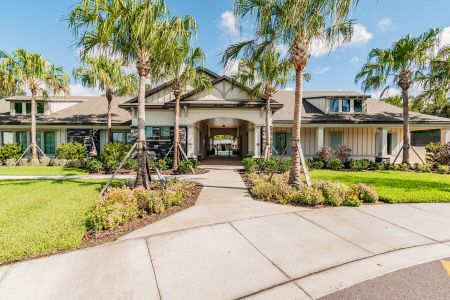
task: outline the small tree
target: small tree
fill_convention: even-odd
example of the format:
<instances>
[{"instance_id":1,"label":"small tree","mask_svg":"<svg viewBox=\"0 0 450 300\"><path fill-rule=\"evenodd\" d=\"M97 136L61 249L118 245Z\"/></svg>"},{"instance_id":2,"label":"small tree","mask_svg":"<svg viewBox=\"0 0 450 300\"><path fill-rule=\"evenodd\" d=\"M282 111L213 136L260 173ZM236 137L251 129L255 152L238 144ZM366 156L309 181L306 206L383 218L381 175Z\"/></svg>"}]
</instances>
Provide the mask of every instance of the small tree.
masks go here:
<instances>
[{"instance_id":1,"label":"small tree","mask_svg":"<svg viewBox=\"0 0 450 300\"><path fill-rule=\"evenodd\" d=\"M74 77L81 80L81 82L85 87L98 88L105 93L107 104L108 134L108 142L112 143L112 124L111 105L114 96L129 96L137 94L137 76L134 74L126 74L123 69L128 66L121 60L117 59L111 59L104 55L97 57L85 57L83 60L83 65L73 71Z\"/></svg>"},{"instance_id":2,"label":"small tree","mask_svg":"<svg viewBox=\"0 0 450 300\"><path fill-rule=\"evenodd\" d=\"M61 93L65 94L69 94L69 79L68 74L64 71L62 67L57 67L49 62L38 53L29 52L23 49L18 49L10 56L3 52L0 53L0 63L3 67L4 72L9 79L10 84L15 82L17 85L22 86L31 92L31 145L32 159L38 159L38 154L36 140L36 117L37 109L36 100L39 94L46 99L50 93L54 95Z\"/></svg>"},{"instance_id":3,"label":"small tree","mask_svg":"<svg viewBox=\"0 0 450 300\"><path fill-rule=\"evenodd\" d=\"M402 163L409 164L410 160L409 150L410 145L409 106L409 89L415 84L419 84L419 78L429 62L429 55L438 43L439 30L435 29L431 29L418 37L414 37L408 35L395 42L391 48L385 49L374 48L368 55L368 61L361 69L354 79L357 84L360 80L362 88L365 91L384 89L381 95L389 88L388 81L392 81L392 84L400 87L402 95L403 117L403 158Z\"/></svg>"}]
</instances>

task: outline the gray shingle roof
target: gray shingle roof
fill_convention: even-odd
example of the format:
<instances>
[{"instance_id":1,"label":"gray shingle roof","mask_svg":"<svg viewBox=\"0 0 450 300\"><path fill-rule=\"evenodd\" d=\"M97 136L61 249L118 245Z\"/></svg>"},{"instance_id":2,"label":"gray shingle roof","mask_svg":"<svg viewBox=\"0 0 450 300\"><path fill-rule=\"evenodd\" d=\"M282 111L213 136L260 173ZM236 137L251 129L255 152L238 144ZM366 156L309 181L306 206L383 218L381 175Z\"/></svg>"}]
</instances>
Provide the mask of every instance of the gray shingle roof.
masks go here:
<instances>
[{"instance_id":1,"label":"gray shingle roof","mask_svg":"<svg viewBox=\"0 0 450 300\"><path fill-rule=\"evenodd\" d=\"M402 123L403 119L402 114L402 109L384 102L373 99L367 99L367 113L353 114L327 114L318 109L308 102L308 98L327 97L357 97L359 96L364 97L364 95L356 92L351 92L339 91L335 92L329 91L305 91L303 95L304 98L302 112L302 123L393 123ZM274 100L284 105L281 109L274 114L274 124L287 124L292 123L294 107L294 96L296 94L292 91L280 91L275 94ZM425 124L429 123L450 124L450 119L410 112L410 122L413 124Z\"/></svg>"}]
</instances>

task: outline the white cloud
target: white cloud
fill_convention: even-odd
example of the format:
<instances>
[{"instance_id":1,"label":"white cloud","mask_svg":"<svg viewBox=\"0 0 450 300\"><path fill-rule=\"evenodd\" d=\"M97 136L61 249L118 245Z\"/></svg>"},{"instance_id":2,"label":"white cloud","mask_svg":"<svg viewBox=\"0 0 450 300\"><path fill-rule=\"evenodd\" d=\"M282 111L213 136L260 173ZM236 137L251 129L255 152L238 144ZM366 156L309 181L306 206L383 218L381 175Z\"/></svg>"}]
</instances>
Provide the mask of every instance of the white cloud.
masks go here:
<instances>
[{"instance_id":1,"label":"white cloud","mask_svg":"<svg viewBox=\"0 0 450 300\"><path fill-rule=\"evenodd\" d=\"M315 74L322 74L327 72L331 69L328 67L316 67L314 71L312 72Z\"/></svg>"},{"instance_id":2,"label":"white cloud","mask_svg":"<svg viewBox=\"0 0 450 300\"><path fill-rule=\"evenodd\" d=\"M237 25L237 21L232 11L226 10L221 14L220 19L220 24L219 22L220 27L225 35L226 35L230 38L235 39L239 39L240 35L239 29L238 29Z\"/></svg>"},{"instance_id":3,"label":"white cloud","mask_svg":"<svg viewBox=\"0 0 450 300\"><path fill-rule=\"evenodd\" d=\"M373 33L369 32L365 26L361 24L355 24L353 29L353 33L352 37L350 41L345 43L342 40L337 48L348 48L357 47L365 44L370 41L373 37ZM319 57L330 53L329 47L321 40L316 40L311 43L310 52L313 57ZM336 50L336 47L331 50L331 52Z\"/></svg>"},{"instance_id":4,"label":"white cloud","mask_svg":"<svg viewBox=\"0 0 450 300\"><path fill-rule=\"evenodd\" d=\"M79 83L75 83L70 85L70 94L74 96L98 96L102 95L102 93L99 89L93 88L88 88Z\"/></svg>"},{"instance_id":5,"label":"white cloud","mask_svg":"<svg viewBox=\"0 0 450 300\"><path fill-rule=\"evenodd\" d=\"M385 98L401 94L401 92L397 89L393 88L389 88L384 92L383 97L384 98ZM378 91L378 92L371 93L372 98L379 99L381 99L380 98L382 91Z\"/></svg>"},{"instance_id":6,"label":"white cloud","mask_svg":"<svg viewBox=\"0 0 450 300\"><path fill-rule=\"evenodd\" d=\"M291 85L289 85L280 90L285 91L293 91L295 90L295 86Z\"/></svg>"},{"instance_id":7,"label":"white cloud","mask_svg":"<svg viewBox=\"0 0 450 300\"><path fill-rule=\"evenodd\" d=\"M356 57L353 57L350 59L350 63L354 65L357 65L361 60L360 58L355 56Z\"/></svg>"},{"instance_id":8,"label":"white cloud","mask_svg":"<svg viewBox=\"0 0 450 300\"><path fill-rule=\"evenodd\" d=\"M240 60L236 60L231 62L224 68L223 73L225 75L230 76L237 75L239 67L239 64Z\"/></svg>"},{"instance_id":9,"label":"white cloud","mask_svg":"<svg viewBox=\"0 0 450 300\"><path fill-rule=\"evenodd\" d=\"M441 33L441 39L440 44L439 46L441 47L446 45L450 45L450 26L443 28L442 32Z\"/></svg>"},{"instance_id":10,"label":"white cloud","mask_svg":"<svg viewBox=\"0 0 450 300\"><path fill-rule=\"evenodd\" d=\"M289 51L289 46L285 44L276 44L276 49L281 55L283 57L287 55Z\"/></svg>"},{"instance_id":11,"label":"white cloud","mask_svg":"<svg viewBox=\"0 0 450 300\"><path fill-rule=\"evenodd\" d=\"M379 30L383 32L391 28L392 28L393 24L392 20L388 17L383 17L383 18L378 20L377 22L377 26Z\"/></svg>"}]
</instances>

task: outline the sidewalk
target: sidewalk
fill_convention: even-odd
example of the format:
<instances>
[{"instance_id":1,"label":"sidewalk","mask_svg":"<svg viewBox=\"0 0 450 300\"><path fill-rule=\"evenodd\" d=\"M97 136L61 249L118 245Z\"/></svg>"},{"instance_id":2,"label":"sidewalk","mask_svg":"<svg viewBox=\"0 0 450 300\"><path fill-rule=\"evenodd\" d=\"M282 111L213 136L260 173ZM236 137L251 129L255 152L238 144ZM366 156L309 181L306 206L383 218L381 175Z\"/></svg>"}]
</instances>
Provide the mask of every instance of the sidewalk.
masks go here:
<instances>
[{"instance_id":1,"label":"sidewalk","mask_svg":"<svg viewBox=\"0 0 450 300\"><path fill-rule=\"evenodd\" d=\"M123 237L119 241L101 246L0 267L0 299L229 299L247 298L258 299L315 299L352 285L396 270L450 256L450 204L369 205L358 208L345 207L318 209L283 206L255 201L250 198L238 174L233 167L211 167L210 173L197 176L197 180L205 186L195 206Z\"/></svg>"}]
</instances>

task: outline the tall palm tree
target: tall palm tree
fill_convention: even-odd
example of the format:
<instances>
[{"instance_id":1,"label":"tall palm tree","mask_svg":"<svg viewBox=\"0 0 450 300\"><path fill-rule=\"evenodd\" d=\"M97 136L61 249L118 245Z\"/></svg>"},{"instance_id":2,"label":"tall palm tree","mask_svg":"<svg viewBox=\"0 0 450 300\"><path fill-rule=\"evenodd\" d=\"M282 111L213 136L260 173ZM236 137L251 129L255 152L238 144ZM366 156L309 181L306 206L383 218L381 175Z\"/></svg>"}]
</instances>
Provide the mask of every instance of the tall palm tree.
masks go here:
<instances>
[{"instance_id":1,"label":"tall palm tree","mask_svg":"<svg viewBox=\"0 0 450 300\"><path fill-rule=\"evenodd\" d=\"M165 56L162 49L167 48L167 44L180 28L180 23L176 17L170 21L167 16L167 9L164 0L83 0L75 6L68 18L69 25L77 39L77 45L82 49L81 54L85 56L94 50L105 51L110 51L121 56L127 62L135 62L139 77L138 114L138 169L135 186L149 188L149 183L147 165L147 150L145 134L145 88L147 77L156 80L161 66L164 62Z\"/></svg>"},{"instance_id":2,"label":"tall palm tree","mask_svg":"<svg viewBox=\"0 0 450 300\"><path fill-rule=\"evenodd\" d=\"M272 143L271 138L271 124L270 120L271 112L271 104L274 95L277 91L277 89L285 87L291 78L292 68L290 61L286 59L282 59L280 53L272 49L258 57L250 57L241 59L239 63L238 73L233 79L245 86L250 87L249 93L255 97L264 97L266 101L265 118L265 129L266 143L264 155L265 160L269 158L271 154L271 147Z\"/></svg>"},{"instance_id":3,"label":"tall palm tree","mask_svg":"<svg viewBox=\"0 0 450 300\"><path fill-rule=\"evenodd\" d=\"M62 67L57 67L48 61L38 53L29 52L23 49L18 49L13 52L11 57L4 52L0 54L1 64L4 64L8 74L16 82L30 91L31 95L31 147L32 159L38 159L38 154L36 140L36 100L39 94L44 98L48 98L49 93L55 95L60 93L69 94L69 77Z\"/></svg>"},{"instance_id":4,"label":"tall palm tree","mask_svg":"<svg viewBox=\"0 0 450 300\"><path fill-rule=\"evenodd\" d=\"M137 94L137 76L134 74L126 74L123 69L128 66L122 60L109 58L105 55L101 55L98 57L85 57L83 60L83 65L73 71L74 78L79 79L84 86L94 88L98 88L105 93L107 104L108 132L108 142L112 143L112 126L111 105L114 96L131 96Z\"/></svg>"},{"instance_id":5,"label":"tall palm tree","mask_svg":"<svg viewBox=\"0 0 450 300\"><path fill-rule=\"evenodd\" d=\"M256 25L253 39L248 41L240 42L229 47L224 53L224 62L236 59L239 53L263 53L266 49L274 47L278 44L289 46L289 59L295 70L295 98L294 117L292 137L292 153L291 158L292 164L289 178L289 182L300 187L302 183L300 173L300 158L296 147L300 142L302 96L302 84L303 74L309 58L311 46L320 43L331 50L336 43L349 41L353 31L353 21L349 19L349 13L359 0L234 0L234 12L236 16L241 17L249 16L254 19Z\"/></svg>"},{"instance_id":6,"label":"tall palm tree","mask_svg":"<svg viewBox=\"0 0 450 300\"><path fill-rule=\"evenodd\" d=\"M179 127L180 101L182 93L186 90L188 86L196 90L203 90L209 88L211 85L211 80L207 75L197 69L197 67L203 63L205 56L203 52L200 48L192 48L190 44L190 37L192 28L186 28L186 31L179 37L177 42L171 45L167 51L166 50L167 60L164 70L165 76L171 83L172 92L175 98L174 127L174 144L173 165L173 169L177 171L179 164L179 144L180 140Z\"/></svg>"},{"instance_id":7,"label":"tall palm tree","mask_svg":"<svg viewBox=\"0 0 450 300\"><path fill-rule=\"evenodd\" d=\"M393 43L392 47L387 49L374 48L368 55L368 62L363 66L355 78L355 83L361 82L362 89L365 91L384 89L381 95L381 98L386 90L392 85L400 87L402 96L403 114L403 154L402 163L409 164L410 160L409 150L410 145L409 106L409 90L418 80L429 62L429 56L439 41L439 29L432 29L419 36L415 37L408 35ZM392 82L391 85L387 85L388 80Z\"/></svg>"},{"instance_id":8,"label":"tall palm tree","mask_svg":"<svg viewBox=\"0 0 450 300\"><path fill-rule=\"evenodd\" d=\"M0 65L0 99L3 98L10 96L17 95L24 95L24 93L20 86L18 81L16 77L9 70L8 66L5 62L4 59ZM7 53L3 51L0 51L0 57L6 57Z\"/></svg>"}]
</instances>

